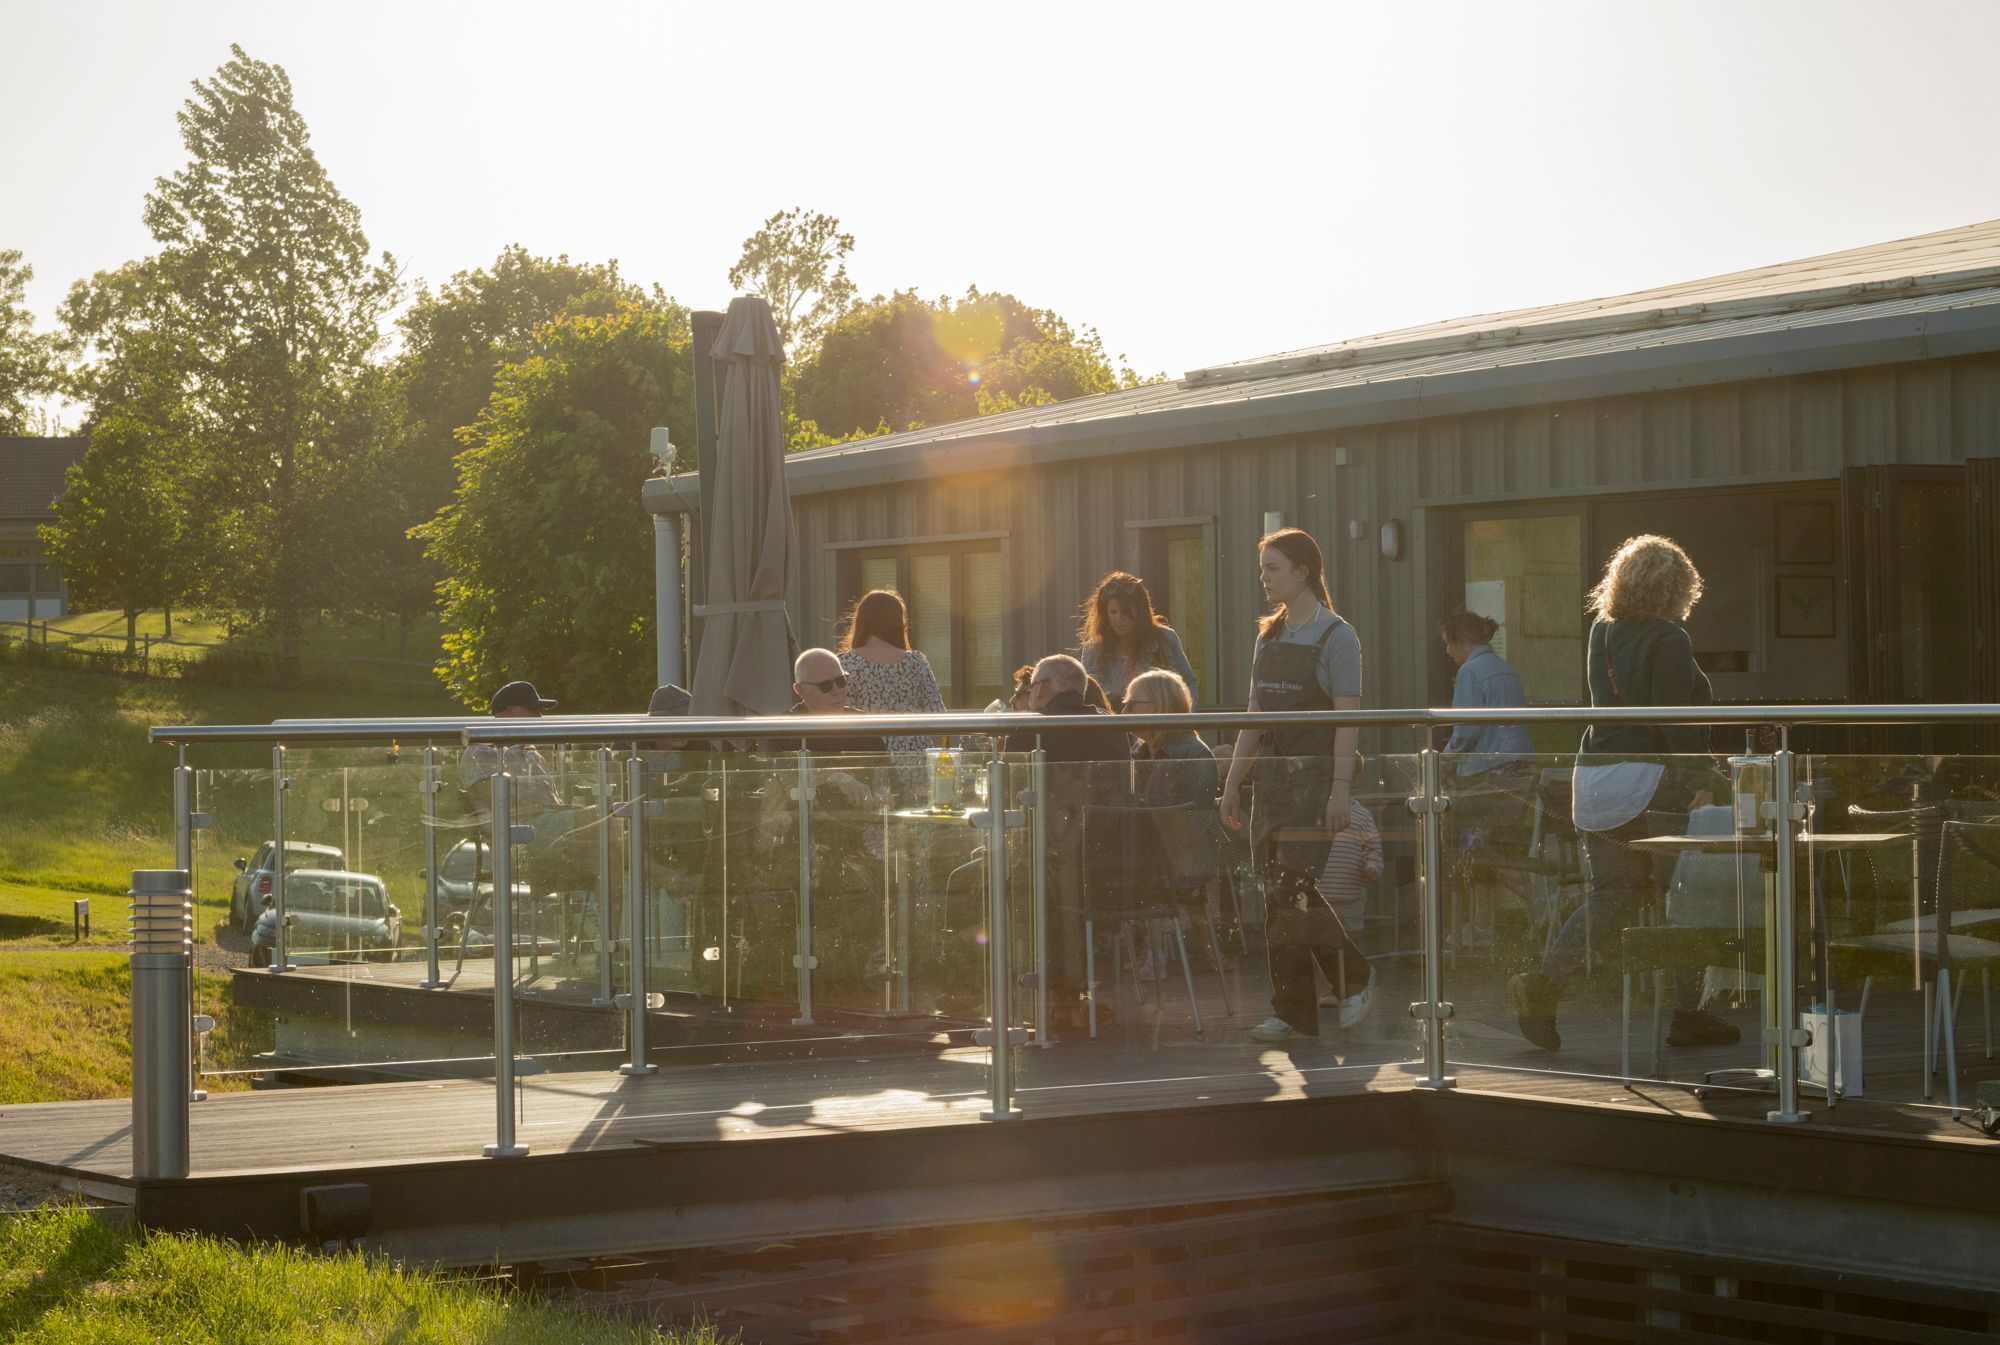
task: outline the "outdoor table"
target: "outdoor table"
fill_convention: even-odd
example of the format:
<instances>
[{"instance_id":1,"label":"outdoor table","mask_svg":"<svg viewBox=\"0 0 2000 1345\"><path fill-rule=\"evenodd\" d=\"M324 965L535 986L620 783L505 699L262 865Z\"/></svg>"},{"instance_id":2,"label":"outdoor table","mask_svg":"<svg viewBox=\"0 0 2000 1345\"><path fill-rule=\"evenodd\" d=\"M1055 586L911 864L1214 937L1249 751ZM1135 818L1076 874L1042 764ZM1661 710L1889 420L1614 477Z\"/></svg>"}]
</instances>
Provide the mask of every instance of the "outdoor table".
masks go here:
<instances>
[{"instance_id":1,"label":"outdoor table","mask_svg":"<svg viewBox=\"0 0 2000 1345\"><path fill-rule=\"evenodd\" d=\"M930 808L909 808L885 811L885 834L891 822L905 828L973 829L977 838L983 840L990 813L984 805L948 811ZM896 1010L909 1012L910 942L914 901L909 864L904 864L896 880L898 943L896 974ZM1046 902L1044 866L1031 861L1028 866L1031 877L1029 887L1036 920L1045 918ZM1043 995L1030 996L1033 1042L1038 1045L1048 1045L1047 1024L1042 1021ZM1046 946L1039 937L1032 940L1037 951L1034 971L1039 985L1047 983L1047 968L1041 963L1039 950ZM983 897L979 908L984 911Z\"/></svg>"},{"instance_id":2,"label":"outdoor table","mask_svg":"<svg viewBox=\"0 0 2000 1345\"><path fill-rule=\"evenodd\" d=\"M1827 1078L1823 1085L1801 1080L1802 1086L1823 1088L1830 1108L1837 1104L1835 1083L1839 1080L1838 1033L1834 1028L1834 1004L1828 968L1824 899L1816 865L1829 854L1908 842L1909 833L1797 832L1794 843L1807 849L1815 969L1818 982L1824 991L1830 1033ZM1778 981L1776 919L1775 837L1768 831L1709 835L1675 835L1635 838L1627 843L1645 852L1675 852L1695 850L1711 853L1757 852L1765 879L1765 961L1764 1022L1766 1029L1789 1027L1777 1018L1777 998L1772 992ZM1775 1041L1768 1042L1766 1067L1712 1071L1704 1076L1705 1083L1723 1075L1741 1075L1757 1082L1774 1083L1780 1066L1780 1048Z\"/></svg>"},{"instance_id":3,"label":"outdoor table","mask_svg":"<svg viewBox=\"0 0 2000 1345\"><path fill-rule=\"evenodd\" d=\"M900 862L897 866L894 895L897 950L895 961L895 1001L892 1007L898 1012L907 1013L910 1009L911 933L914 915L912 862ZM892 823L907 833L928 828L966 828L973 819L965 810L952 811L913 807L885 811L885 845L900 856L900 846L888 845ZM885 907L890 895L885 889Z\"/></svg>"}]
</instances>

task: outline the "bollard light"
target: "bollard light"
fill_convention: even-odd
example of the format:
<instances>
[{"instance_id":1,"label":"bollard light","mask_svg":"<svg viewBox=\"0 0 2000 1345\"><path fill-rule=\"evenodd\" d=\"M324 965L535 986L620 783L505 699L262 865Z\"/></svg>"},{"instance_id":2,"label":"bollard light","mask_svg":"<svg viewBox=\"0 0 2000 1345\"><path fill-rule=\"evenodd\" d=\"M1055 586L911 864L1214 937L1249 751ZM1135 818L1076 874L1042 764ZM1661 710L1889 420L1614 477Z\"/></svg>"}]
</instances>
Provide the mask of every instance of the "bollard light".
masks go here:
<instances>
[{"instance_id":1,"label":"bollard light","mask_svg":"<svg viewBox=\"0 0 2000 1345\"><path fill-rule=\"evenodd\" d=\"M139 1179L184 1178L189 1170L189 1101L191 1004L189 983L194 931L190 872L179 870L133 870L131 890L130 943L132 1014L133 1174Z\"/></svg>"}]
</instances>

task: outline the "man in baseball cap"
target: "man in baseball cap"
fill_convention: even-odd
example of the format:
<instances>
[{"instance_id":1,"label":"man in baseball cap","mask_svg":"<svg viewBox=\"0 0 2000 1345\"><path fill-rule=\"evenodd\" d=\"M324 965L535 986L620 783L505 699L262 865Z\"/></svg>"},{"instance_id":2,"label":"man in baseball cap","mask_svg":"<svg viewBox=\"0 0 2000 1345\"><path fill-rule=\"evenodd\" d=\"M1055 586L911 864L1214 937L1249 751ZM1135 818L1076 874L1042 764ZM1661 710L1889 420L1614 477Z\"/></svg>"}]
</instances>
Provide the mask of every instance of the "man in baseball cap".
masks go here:
<instances>
[{"instance_id":1,"label":"man in baseball cap","mask_svg":"<svg viewBox=\"0 0 2000 1345\"><path fill-rule=\"evenodd\" d=\"M556 701L541 697L533 683L525 680L516 680L506 684L493 694L489 702L489 715L496 717L537 717L556 706Z\"/></svg>"}]
</instances>

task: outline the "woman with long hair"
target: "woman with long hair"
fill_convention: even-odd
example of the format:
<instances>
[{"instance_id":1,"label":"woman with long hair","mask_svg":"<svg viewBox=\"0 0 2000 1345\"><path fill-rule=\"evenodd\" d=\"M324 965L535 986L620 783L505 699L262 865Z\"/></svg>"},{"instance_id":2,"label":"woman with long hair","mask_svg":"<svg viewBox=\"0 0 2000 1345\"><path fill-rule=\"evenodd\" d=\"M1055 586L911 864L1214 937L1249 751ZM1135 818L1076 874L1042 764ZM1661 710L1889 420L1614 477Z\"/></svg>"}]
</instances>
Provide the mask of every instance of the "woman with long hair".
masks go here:
<instances>
[{"instance_id":1,"label":"woman with long hair","mask_svg":"<svg viewBox=\"0 0 2000 1345\"><path fill-rule=\"evenodd\" d=\"M907 610L901 596L891 589L875 589L863 595L848 611L838 649L839 664L849 680L848 704L862 714L897 714L941 712L945 709L937 681L925 655L909 646ZM926 784L925 749L936 745L935 737L923 735L886 735L884 741L895 760L909 797L919 797Z\"/></svg>"},{"instance_id":2,"label":"woman with long hair","mask_svg":"<svg viewBox=\"0 0 2000 1345\"><path fill-rule=\"evenodd\" d=\"M1180 676L1192 696L1198 699L1196 679L1177 633L1155 612L1148 589L1140 578L1124 572L1112 572L1104 577L1083 606L1079 632L1079 657L1087 672L1101 685L1113 709L1117 708L1130 681L1148 668L1164 668Z\"/></svg>"},{"instance_id":3,"label":"woman with long hair","mask_svg":"<svg viewBox=\"0 0 2000 1345\"><path fill-rule=\"evenodd\" d=\"M1510 989L1521 1033L1530 1043L1547 1050L1560 1049L1556 1017L1560 998L1585 967L1592 933L1608 947L1664 889L1651 856L1626 844L1658 827L1670 834L1686 833L1689 812L1711 801L1716 774L1702 727L1591 723L1583 735L1573 779L1573 813L1588 876L1585 900L1557 936L1539 969L1512 977ZM1710 683L1697 664L1683 623L1703 592L1703 581L1685 550L1666 536L1642 535L1629 538L1615 551L1587 602L1596 616L1589 633L1586 668L1592 706L1699 706L1713 703ZM1699 991L1690 967L1674 970L1675 1008L1667 1042L1675 1046L1731 1044L1740 1039L1737 1027L1696 1009Z\"/></svg>"},{"instance_id":4,"label":"woman with long hair","mask_svg":"<svg viewBox=\"0 0 2000 1345\"><path fill-rule=\"evenodd\" d=\"M1222 822L1233 830L1241 826L1240 786L1255 770L1256 804L1251 831L1252 854L1264 878L1267 938L1272 980L1272 1015L1249 1034L1259 1043L1318 1037L1316 964L1336 988L1342 1028L1355 1026L1372 1008L1373 971L1334 911L1318 893L1317 878L1327 853L1328 838L1350 823L1357 734L1352 726L1244 732L1239 735L1219 804ZM1254 649L1250 711L1354 710L1361 705L1361 646L1353 627L1333 609L1319 546L1309 533L1286 527L1259 539L1259 579L1273 612L1262 621Z\"/></svg>"}]
</instances>

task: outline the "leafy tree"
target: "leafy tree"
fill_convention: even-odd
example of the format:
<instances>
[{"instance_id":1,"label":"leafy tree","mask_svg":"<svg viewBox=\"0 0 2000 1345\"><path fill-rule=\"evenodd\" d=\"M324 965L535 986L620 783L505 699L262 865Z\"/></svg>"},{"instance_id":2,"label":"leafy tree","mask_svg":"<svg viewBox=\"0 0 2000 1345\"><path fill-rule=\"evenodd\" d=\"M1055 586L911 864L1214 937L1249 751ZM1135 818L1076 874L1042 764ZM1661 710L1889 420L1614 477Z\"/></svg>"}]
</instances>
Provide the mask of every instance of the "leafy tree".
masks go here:
<instances>
[{"instance_id":1,"label":"leafy tree","mask_svg":"<svg viewBox=\"0 0 2000 1345\"><path fill-rule=\"evenodd\" d=\"M35 334L33 317L25 303L26 284L34 275L18 250L0 250L0 434L24 434L40 432L46 425L46 417L40 414L35 400L58 389L59 368L56 337Z\"/></svg>"},{"instance_id":2,"label":"leafy tree","mask_svg":"<svg viewBox=\"0 0 2000 1345\"><path fill-rule=\"evenodd\" d=\"M823 436L841 437L934 424L1138 385L1140 377L1106 355L1097 332L1087 327L1078 330L1053 312L1030 308L1011 295L973 290L956 303L945 296L930 302L907 290L859 304L831 325L817 348L791 372L796 416Z\"/></svg>"},{"instance_id":3,"label":"leafy tree","mask_svg":"<svg viewBox=\"0 0 2000 1345\"><path fill-rule=\"evenodd\" d=\"M828 325L851 307L857 291L847 274L844 259L856 245L853 236L841 232L837 218L796 208L773 215L743 245L741 255L727 276L731 287L755 293L768 300L789 356L794 359L815 346Z\"/></svg>"},{"instance_id":4,"label":"leafy tree","mask_svg":"<svg viewBox=\"0 0 2000 1345\"><path fill-rule=\"evenodd\" d=\"M436 519L416 530L445 574L442 679L466 704L479 704L506 680L527 676L574 711L629 709L643 703L653 678L651 531L638 488L650 473L649 429L662 423L684 444L693 440L693 385L689 327L683 315L628 301L607 317L561 317L542 331L539 352L500 370L488 405L463 438L457 495Z\"/></svg>"},{"instance_id":5,"label":"leafy tree","mask_svg":"<svg viewBox=\"0 0 2000 1345\"><path fill-rule=\"evenodd\" d=\"M137 614L155 608L169 608L181 589L178 560L186 553L185 511L170 449L162 442L175 432L122 408L92 424L89 447L81 462L68 468L55 522L40 529L45 545L61 566L74 600L85 607L110 607L122 611L126 622L126 652L135 652Z\"/></svg>"},{"instance_id":6,"label":"leafy tree","mask_svg":"<svg viewBox=\"0 0 2000 1345\"><path fill-rule=\"evenodd\" d=\"M541 258L514 244L504 249L489 267L458 272L436 292L420 284L412 304L399 320L404 343L394 366L393 389L403 402L405 422L399 430L374 417L384 450L369 470L380 479L375 502L387 515L379 557L371 535L368 557L373 571L364 585L376 612L407 622L435 607L435 587L444 575L424 557L422 541L407 535L449 503L459 478L455 464L464 431L475 423L493 393L497 371L542 351L542 334L561 317L608 316L624 305L648 306L685 318L684 310L656 289L651 295L620 275L617 263L572 263L567 256Z\"/></svg>"},{"instance_id":7,"label":"leafy tree","mask_svg":"<svg viewBox=\"0 0 2000 1345\"><path fill-rule=\"evenodd\" d=\"M91 442L82 461L68 471L55 522L42 528L43 540L61 564L78 602L121 609L127 619L127 652L135 648L137 613L157 607L166 612L169 636L173 606L197 588L206 551L190 526L188 495L196 409L190 398L186 356L179 344L173 295L150 262L136 262L76 283L62 305L63 346L76 362L64 381L64 391L88 407L84 428Z\"/></svg>"},{"instance_id":8,"label":"leafy tree","mask_svg":"<svg viewBox=\"0 0 2000 1345\"><path fill-rule=\"evenodd\" d=\"M223 561L208 577L212 600L274 631L283 657L296 660L305 617L344 600L350 549L330 508L332 488L346 480L348 400L363 382L399 285L390 256L372 259L357 208L340 194L314 153L286 74L233 46L231 59L208 81L198 81L178 118L190 162L147 196L144 220L161 250L152 263L173 296L173 319L196 407L190 434L191 498L208 544Z\"/></svg>"}]
</instances>

